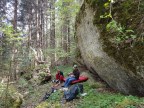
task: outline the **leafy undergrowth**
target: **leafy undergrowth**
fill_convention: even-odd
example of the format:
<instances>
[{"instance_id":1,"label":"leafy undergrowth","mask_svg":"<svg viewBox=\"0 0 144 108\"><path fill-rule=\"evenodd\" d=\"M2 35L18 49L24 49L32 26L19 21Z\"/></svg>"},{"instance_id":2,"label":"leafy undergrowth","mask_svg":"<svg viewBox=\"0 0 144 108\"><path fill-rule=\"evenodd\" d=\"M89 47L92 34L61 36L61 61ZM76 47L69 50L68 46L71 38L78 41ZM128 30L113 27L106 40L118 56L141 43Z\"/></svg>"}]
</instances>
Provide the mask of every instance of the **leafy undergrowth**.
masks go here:
<instances>
[{"instance_id":1,"label":"leafy undergrowth","mask_svg":"<svg viewBox=\"0 0 144 108\"><path fill-rule=\"evenodd\" d=\"M108 90L110 89L104 88L95 88L95 89L90 86L89 84L85 84L84 86L88 89L86 90L88 94L87 96L86 96L78 103L76 108L144 108L144 98L141 98L129 95L130 96L126 96L116 92L110 91Z\"/></svg>"},{"instance_id":2,"label":"leafy undergrowth","mask_svg":"<svg viewBox=\"0 0 144 108\"><path fill-rule=\"evenodd\" d=\"M84 89L84 93L88 93L87 94L86 96L80 96L72 101L69 102L65 102L63 99L63 92L59 90L58 90L49 97L46 101L42 102L40 102L45 93L50 91L51 83L50 81L49 83L42 85L40 85L32 86L30 83L28 89L29 89L29 93L28 94L25 98L25 102L23 104L22 108L63 108L144 108L144 98L140 98L135 96L130 96L132 95L126 96L121 94L109 88L107 88L107 86L100 82L96 81L94 81L92 77L90 75L87 70L82 70L84 71L80 74L87 75L89 78L89 80L83 83ZM63 66L55 68L54 68L51 73L52 73L54 77L57 68L64 72L64 75L67 76L67 72L68 73L72 71L72 67L68 66Z\"/></svg>"}]
</instances>

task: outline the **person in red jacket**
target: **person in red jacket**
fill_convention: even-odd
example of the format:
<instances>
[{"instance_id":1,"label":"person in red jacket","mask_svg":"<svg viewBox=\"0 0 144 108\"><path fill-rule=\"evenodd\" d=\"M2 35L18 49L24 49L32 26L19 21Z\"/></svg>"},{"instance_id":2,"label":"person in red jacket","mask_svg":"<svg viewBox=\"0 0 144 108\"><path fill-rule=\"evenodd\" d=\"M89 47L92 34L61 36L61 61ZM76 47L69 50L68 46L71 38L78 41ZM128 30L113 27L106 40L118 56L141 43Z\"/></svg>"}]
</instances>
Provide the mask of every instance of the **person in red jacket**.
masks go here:
<instances>
[{"instance_id":1,"label":"person in red jacket","mask_svg":"<svg viewBox=\"0 0 144 108\"><path fill-rule=\"evenodd\" d=\"M56 80L60 81L60 83L64 82L64 76L62 71L58 70L57 69Z\"/></svg>"}]
</instances>

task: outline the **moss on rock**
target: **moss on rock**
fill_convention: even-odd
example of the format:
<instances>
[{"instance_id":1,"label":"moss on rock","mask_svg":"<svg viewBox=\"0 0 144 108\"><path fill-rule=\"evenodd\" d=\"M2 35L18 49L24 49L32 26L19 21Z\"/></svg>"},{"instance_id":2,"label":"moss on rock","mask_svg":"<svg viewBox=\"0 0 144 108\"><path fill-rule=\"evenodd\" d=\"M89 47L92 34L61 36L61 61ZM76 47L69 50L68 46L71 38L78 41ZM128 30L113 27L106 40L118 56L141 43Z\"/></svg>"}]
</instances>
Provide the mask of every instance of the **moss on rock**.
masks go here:
<instances>
[{"instance_id":1,"label":"moss on rock","mask_svg":"<svg viewBox=\"0 0 144 108\"><path fill-rule=\"evenodd\" d=\"M141 33L142 34L144 29L140 26L143 25L140 23L144 23L143 18L144 13L140 10L138 10L139 2L134 0L134 1L129 0L123 1L119 1L115 2L112 6L112 15L113 19L114 19L126 29L129 30L133 30L137 37L131 42L124 42L117 45L116 45L110 41L110 39L114 39L116 35L117 34L107 31L106 27L107 25L111 20L111 18L109 17L104 18L100 18L100 16L105 14L106 12L107 14L109 13L109 9L105 8L104 4L109 1L104 0L106 1L104 2L103 0L101 1L97 0L89 1L91 0L86 0L87 3L94 9L96 9L93 22L101 31L101 36L100 38L103 42L103 48L105 52L107 52L108 55L114 58L118 63L122 65L126 68L130 70L134 73L137 74L137 67L141 65L142 66L144 66L144 58L143 54L144 50L144 46L143 41L144 41L141 37ZM95 2L97 6L93 6L92 4L94 3L95 5ZM142 1L141 3L143 3Z\"/></svg>"}]
</instances>

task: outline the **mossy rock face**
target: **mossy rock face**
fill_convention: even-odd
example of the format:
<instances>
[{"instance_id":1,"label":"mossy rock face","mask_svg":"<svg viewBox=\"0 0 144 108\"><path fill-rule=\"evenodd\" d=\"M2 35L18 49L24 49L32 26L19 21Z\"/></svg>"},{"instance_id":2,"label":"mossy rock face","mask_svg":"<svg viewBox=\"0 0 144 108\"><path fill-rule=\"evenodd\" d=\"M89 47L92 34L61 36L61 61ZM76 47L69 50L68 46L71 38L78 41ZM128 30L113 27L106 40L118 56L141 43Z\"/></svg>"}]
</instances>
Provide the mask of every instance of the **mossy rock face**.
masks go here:
<instances>
[{"instance_id":1,"label":"mossy rock face","mask_svg":"<svg viewBox=\"0 0 144 108\"><path fill-rule=\"evenodd\" d=\"M95 72L105 81L113 88L122 92L126 94L140 95L144 96L144 42L144 38L142 38L144 33L144 9L143 4L144 6L144 1L140 2L136 0L130 1L132 0L115 0L111 5L112 6L111 11L111 16L108 16L110 10L110 4L109 0L85 0L76 19L76 32L75 34L78 48L78 52L76 58L80 61L81 58L83 62L90 70ZM120 26L124 29L123 32L127 30L131 30L135 36L137 37L133 39L131 38L123 40L116 44L115 39L118 34L114 31L108 31L106 27L113 20L115 20L119 26ZM132 34L124 33L128 36Z\"/></svg>"},{"instance_id":2,"label":"mossy rock face","mask_svg":"<svg viewBox=\"0 0 144 108\"><path fill-rule=\"evenodd\" d=\"M1 99L0 103L0 107L5 108L3 107L10 108L20 108L21 105L23 100L22 99L23 96L17 92L13 86L9 85L7 90L7 85L3 83L0 83L0 101Z\"/></svg>"}]
</instances>

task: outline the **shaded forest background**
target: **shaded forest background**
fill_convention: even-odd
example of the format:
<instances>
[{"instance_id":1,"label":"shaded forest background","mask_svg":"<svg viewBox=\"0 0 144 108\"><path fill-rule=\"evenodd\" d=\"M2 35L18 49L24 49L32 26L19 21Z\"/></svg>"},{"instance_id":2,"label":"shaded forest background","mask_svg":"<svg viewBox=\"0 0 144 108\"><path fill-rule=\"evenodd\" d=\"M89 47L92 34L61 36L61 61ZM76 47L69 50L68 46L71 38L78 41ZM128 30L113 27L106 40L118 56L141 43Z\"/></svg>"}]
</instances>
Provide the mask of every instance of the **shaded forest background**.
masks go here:
<instances>
[{"instance_id":1,"label":"shaded forest background","mask_svg":"<svg viewBox=\"0 0 144 108\"><path fill-rule=\"evenodd\" d=\"M47 69L51 66L62 64L67 64L74 55L75 46L74 37L74 25L76 13L78 12L79 8L82 3L82 0L26 0L1 0L0 3L0 69L1 79L6 77L10 80L17 80L19 75L27 72L29 73L39 65L44 64L43 68Z\"/></svg>"},{"instance_id":2,"label":"shaded forest background","mask_svg":"<svg viewBox=\"0 0 144 108\"><path fill-rule=\"evenodd\" d=\"M142 92L143 83L143 44L144 40L143 25L144 20L143 13L143 8L144 4L142 0L67 0L0 0L0 108L42 108L46 107L59 108L63 107L68 108L86 108L90 107L107 108L144 108L144 98L130 95L124 95L113 89L113 85L121 88L126 87L126 91L130 85L130 89L136 93ZM72 63L76 63L82 75L87 76L90 80L83 82L84 92L88 95L84 96L78 96L79 99L74 99L73 101L64 103L61 101L64 93L59 90L51 95L46 101L41 102L46 93L50 92L52 86L54 86L52 81L45 82L45 80L51 70L51 75L49 80L53 79L58 69L64 72L64 76L67 77L68 73L72 71ZM141 72L142 74L132 73L132 78L128 76L130 72L125 74L123 67L130 69L135 72L136 71ZM105 51L110 56L105 58ZM98 48L97 45L100 46L99 43L103 46ZM115 63L116 59L120 66ZM74 20L77 15L77 21ZM112 60L108 58L113 56ZM118 70L122 65L122 69ZM115 58L114 62L111 61ZM97 27L100 29L97 31ZM77 61L74 61L76 57ZM103 48L104 52L101 51Z\"/></svg>"}]
</instances>

